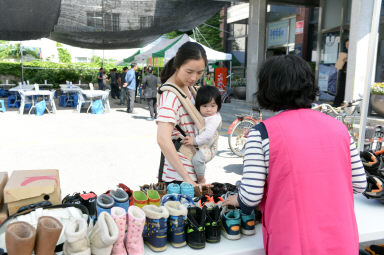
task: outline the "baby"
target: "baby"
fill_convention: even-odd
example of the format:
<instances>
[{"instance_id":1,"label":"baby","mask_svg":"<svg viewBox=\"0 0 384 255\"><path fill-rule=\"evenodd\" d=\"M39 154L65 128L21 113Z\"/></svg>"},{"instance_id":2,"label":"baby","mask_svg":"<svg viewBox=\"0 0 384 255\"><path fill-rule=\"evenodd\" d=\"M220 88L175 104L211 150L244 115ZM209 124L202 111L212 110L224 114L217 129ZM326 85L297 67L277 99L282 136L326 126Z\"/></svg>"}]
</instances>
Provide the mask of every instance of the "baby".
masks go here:
<instances>
[{"instance_id":1,"label":"baby","mask_svg":"<svg viewBox=\"0 0 384 255\"><path fill-rule=\"evenodd\" d=\"M197 92L195 103L196 107L204 118L205 122L205 127L200 134L195 125L195 134L199 134L193 138L193 137L188 136L183 140L185 144L198 146L199 148L193 157L192 161L197 177L198 183L206 183L205 176L206 163L208 162L216 155L217 149L218 132L221 127L221 123L222 119L219 111L221 107L221 96L219 91L216 87L210 86L202 86Z\"/></svg>"}]
</instances>

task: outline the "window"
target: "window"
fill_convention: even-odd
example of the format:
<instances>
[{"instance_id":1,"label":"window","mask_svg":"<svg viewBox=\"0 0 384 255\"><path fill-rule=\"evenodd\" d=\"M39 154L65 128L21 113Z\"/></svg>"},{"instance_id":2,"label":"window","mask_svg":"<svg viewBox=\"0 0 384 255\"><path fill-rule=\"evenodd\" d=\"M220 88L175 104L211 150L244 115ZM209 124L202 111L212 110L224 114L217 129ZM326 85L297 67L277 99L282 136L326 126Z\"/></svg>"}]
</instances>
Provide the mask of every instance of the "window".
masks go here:
<instances>
[{"instance_id":1,"label":"window","mask_svg":"<svg viewBox=\"0 0 384 255\"><path fill-rule=\"evenodd\" d=\"M91 27L97 30L98 31L119 31L120 15L119 13L88 12L87 15L87 26Z\"/></svg>"}]
</instances>

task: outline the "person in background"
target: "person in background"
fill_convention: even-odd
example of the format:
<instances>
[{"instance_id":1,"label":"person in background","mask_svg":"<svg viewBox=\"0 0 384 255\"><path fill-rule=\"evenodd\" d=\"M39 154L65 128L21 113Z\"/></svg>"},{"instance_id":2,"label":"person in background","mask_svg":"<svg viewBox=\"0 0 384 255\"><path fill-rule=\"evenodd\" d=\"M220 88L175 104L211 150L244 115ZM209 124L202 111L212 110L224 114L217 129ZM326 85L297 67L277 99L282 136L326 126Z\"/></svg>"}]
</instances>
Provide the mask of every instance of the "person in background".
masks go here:
<instances>
[{"instance_id":1,"label":"person in background","mask_svg":"<svg viewBox=\"0 0 384 255\"><path fill-rule=\"evenodd\" d=\"M140 96L139 90L140 92L140 87L142 84L142 70L138 70L135 72L136 78L136 84L135 99L136 101L137 95L138 93L139 95L139 99L141 95Z\"/></svg>"},{"instance_id":2,"label":"person in background","mask_svg":"<svg viewBox=\"0 0 384 255\"><path fill-rule=\"evenodd\" d=\"M110 85L109 83L110 81L107 74L106 75L106 71L103 71L103 77L102 75L103 79L103 90L108 89L110 89ZM110 71L111 73L111 70Z\"/></svg>"},{"instance_id":3,"label":"person in background","mask_svg":"<svg viewBox=\"0 0 384 255\"><path fill-rule=\"evenodd\" d=\"M213 77L211 77L211 73L208 72L204 78L203 82L203 86L215 86L215 83Z\"/></svg>"},{"instance_id":4,"label":"person in background","mask_svg":"<svg viewBox=\"0 0 384 255\"><path fill-rule=\"evenodd\" d=\"M147 101L150 113L150 118L146 119L148 120L152 120L156 119L157 113L156 105L157 101L157 87L158 79L157 77L153 75L153 69L150 65L147 69L147 73L143 80L143 85L142 83L144 97Z\"/></svg>"},{"instance_id":5,"label":"person in background","mask_svg":"<svg viewBox=\"0 0 384 255\"><path fill-rule=\"evenodd\" d=\"M124 99L128 100L128 96L127 87L123 85L126 83L126 75L128 71L128 67L124 67L120 76L121 83L120 100L120 105L124 105Z\"/></svg>"},{"instance_id":6,"label":"person in background","mask_svg":"<svg viewBox=\"0 0 384 255\"><path fill-rule=\"evenodd\" d=\"M126 87L128 92L127 105L127 112L129 113L133 113L134 104L136 89L136 75L135 73L137 69L137 65L136 63L132 63L131 65L131 69L126 73L125 82L122 87Z\"/></svg>"},{"instance_id":7,"label":"person in background","mask_svg":"<svg viewBox=\"0 0 384 255\"><path fill-rule=\"evenodd\" d=\"M104 69L102 68L100 68L98 73L97 76L98 84L98 88L99 90L103 90L104 89L103 76Z\"/></svg>"},{"instance_id":8,"label":"person in background","mask_svg":"<svg viewBox=\"0 0 384 255\"><path fill-rule=\"evenodd\" d=\"M112 69L109 75L109 78L111 86L111 95L113 99L118 98L119 98L119 93L118 95L119 90L118 85L118 76L116 72L118 70L115 68L113 69Z\"/></svg>"},{"instance_id":9,"label":"person in background","mask_svg":"<svg viewBox=\"0 0 384 255\"><path fill-rule=\"evenodd\" d=\"M354 209L354 193L363 193L367 185L366 174L354 141L343 123L323 113L310 109L319 91L311 67L300 57L293 55L282 55L269 58L261 67L258 76L257 100L261 108L274 111L276 115L256 125L250 130L245 148L243 174L238 194L228 198L223 202L223 206L240 206L243 213L248 214L259 204L263 217L262 225L265 255L305 255L310 254L314 255L333 254L344 255L359 254L359 238Z\"/></svg>"},{"instance_id":10,"label":"person in background","mask_svg":"<svg viewBox=\"0 0 384 255\"><path fill-rule=\"evenodd\" d=\"M344 44L344 45L342 53L343 58L342 60L343 62L342 67L339 71L338 69L338 74L336 96L335 95L333 106L335 107L339 107L344 102L345 92L346 79L347 65L347 57L349 45L349 39L347 39Z\"/></svg>"}]
</instances>

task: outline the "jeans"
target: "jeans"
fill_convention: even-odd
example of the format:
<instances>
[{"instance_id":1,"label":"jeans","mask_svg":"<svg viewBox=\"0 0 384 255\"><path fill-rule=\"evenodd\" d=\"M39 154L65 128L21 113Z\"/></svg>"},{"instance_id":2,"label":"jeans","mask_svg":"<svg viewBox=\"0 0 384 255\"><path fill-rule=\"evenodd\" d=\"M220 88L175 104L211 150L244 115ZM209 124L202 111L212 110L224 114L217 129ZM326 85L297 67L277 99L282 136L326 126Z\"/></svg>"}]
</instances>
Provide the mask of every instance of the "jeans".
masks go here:
<instances>
[{"instance_id":1,"label":"jeans","mask_svg":"<svg viewBox=\"0 0 384 255\"><path fill-rule=\"evenodd\" d=\"M135 94L135 90L127 89L128 93L127 107L127 111L128 113L132 113L133 111L134 106Z\"/></svg>"},{"instance_id":2,"label":"jeans","mask_svg":"<svg viewBox=\"0 0 384 255\"><path fill-rule=\"evenodd\" d=\"M146 99L147 101L150 113L150 117L155 119L157 115L157 109L156 105L157 101L157 98L148 98Z\"/></svg>"},{"instance_id":3,"label":"jeans","mask_svg":"<svg viewBox=\"0 0 384 255\"><path fill-rule=\"evenodd\" d=\"M104 90L104 86L103 82L98 82L98 89L100 90Z\"/></svg>"},{"instance_id":4,"label":"jeans","mask_svg":"<svg viewBox=\"0 0 384 255\"><path fill-rule=\"evenodd\" d=\"M121 87L120 98L120 105L123 105L124 103L124 98L126 98L128 102L128 93L127 89L128 91L127 87Z\"/></svg>"},{"instance_id":5,"label":"jeans","mask_svg":"<svg viewBox=\"0 0 384 255\"><path fill-rule=\"evenodd\" d=\"M118 85L116 84L111 84L111 94L112 98L119 98L119 92Z\"/></svg>"}]
</instances>

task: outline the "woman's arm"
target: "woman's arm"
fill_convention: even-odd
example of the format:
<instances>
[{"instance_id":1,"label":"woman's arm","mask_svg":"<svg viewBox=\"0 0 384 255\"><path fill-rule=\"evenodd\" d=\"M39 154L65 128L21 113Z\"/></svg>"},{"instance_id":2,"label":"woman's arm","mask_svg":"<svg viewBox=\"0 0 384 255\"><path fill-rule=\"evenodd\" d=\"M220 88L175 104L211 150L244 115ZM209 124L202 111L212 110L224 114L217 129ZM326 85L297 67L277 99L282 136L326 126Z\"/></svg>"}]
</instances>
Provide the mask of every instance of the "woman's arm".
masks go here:
<instances>
[{"instance_id":1,"label":"woman's arm","mask_svg":"<svg viewBox=\"0 0 384 255\"><path fill-rule=\"evenodd\" d=\"M196 187L196 183L192 180L181 161L174 145L171 138L173 127L174 129L174 123L162 122L158 122L157 127L158 125L157 132L157 141L160 148L165 157L177 172L183 179L184 181L192 184Z\"/></svg>"}]
</instances>

